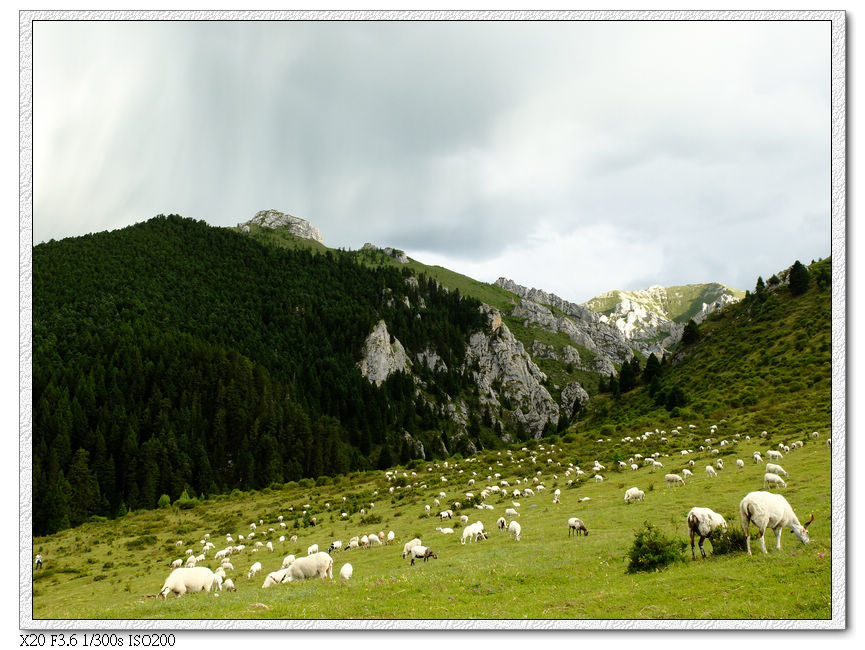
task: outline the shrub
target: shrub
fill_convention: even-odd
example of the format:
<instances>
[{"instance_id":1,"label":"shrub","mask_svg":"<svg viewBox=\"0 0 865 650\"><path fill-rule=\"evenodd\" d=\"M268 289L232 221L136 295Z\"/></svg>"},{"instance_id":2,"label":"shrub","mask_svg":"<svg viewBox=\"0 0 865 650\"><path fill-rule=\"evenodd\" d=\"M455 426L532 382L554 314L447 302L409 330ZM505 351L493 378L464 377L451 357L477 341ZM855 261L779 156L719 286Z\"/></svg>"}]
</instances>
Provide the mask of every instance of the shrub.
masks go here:
<instances>
[{"instance_id":1,"label":"shrub","mask_svg":"<svg viewBox=\"0 0 865 650\"><path fill-rule=\"evenodd\" d=\"M162 494L159 499L157 504L157 508L164 509L170 507L171 501L169 495L165 494Z\"/></svg>"},{"instance_id":2,"label":"shrub","mask_svg":"<svg viewBox=\"0 0 865 650\"><path fill-rule=\"evenodd\" d=\"M381 516L373 513L369 513L359 519L361 524L372 524L379 523L383 520Z\"/></svg>"},{"instance_id":3,"label":"shrub","mask_svg":"<svg viewBox=\"0 0 865 650\"><path fill-rule=\"evenodd\" d=\"M728 521L727 530L720 529L713 531L708 538L712 545L712 555L720 555L746 551L746 540L745 535L738 523L732 523Z\"/></svg>"},{"instance_id":4,"label":"shrub","mask_svg":"<svg viewBox=\"0 0 865 650\"><path fill-rule=\"evenodd\" d=\"M632 573L658 570L678 561L682 561L686 544L683 540L667 538L649 522L644 522L644 529L636 532L634 541L629 552L629 561L627 572Z\"/></svg>"},{"instance_id":5,"label":"shrub","mask_svg":"<svg viewBox=\"0 0 865 650\"><path fill-rule=\"evenodd\" d=\"M125 545L128 550L133 550L155 545L157 541L156 535L145 535L129 541Z\"/></svg>"}]
</instances>

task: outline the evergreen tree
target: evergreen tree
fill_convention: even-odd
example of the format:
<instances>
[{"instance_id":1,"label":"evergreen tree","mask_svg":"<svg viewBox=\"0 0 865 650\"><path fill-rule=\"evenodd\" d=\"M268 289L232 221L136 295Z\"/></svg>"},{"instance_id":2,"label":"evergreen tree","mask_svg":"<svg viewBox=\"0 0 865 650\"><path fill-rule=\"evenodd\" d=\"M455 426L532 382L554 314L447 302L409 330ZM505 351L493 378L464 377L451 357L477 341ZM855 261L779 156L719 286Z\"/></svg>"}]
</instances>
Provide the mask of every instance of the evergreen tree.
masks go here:
<instances>
[{"instance_id":1,"label":"evergreen tree","mask_svg":"<svg viewBox=\"0 0 865 650\"><path fill-rule=\"evenodd\" d=\"M698 326L694 320L690 318L683 331L682 342L686 344L691 344L695 343L700 339L700 335Z\"/></svg>"},{"instance_id":2,"label":"evergreen tree","mask_svg":"<svg viewBox=\"0 0 865 650\"><path fill-rule=\"evenodd\" d=\"M789 275L789 281L791 294L795 296L803 294L807 291L810 281L810 274L807 268L800 262L796 260L791 269Z\"/></svg>"},{"instance_id":3,"label":"evergreen tree","mask_svg":"<svg viewBox=\"0 0 865 650\"><path fill-rule=\"evenodd\" d=\"M80 448L74 454L69 470L68 480L71 488L69 506L69 521L72 526L76 526L87 520L92 513L93 515L100 504L100 497L99 486L95 476L89 466L89 452Z\"/></svg>"},{"instance_id":4,"label":"evergreen tree","mask_svg":"<svg viewBox=\"0 0 865 650\"><path fill-rule=\"evenodd\" d=\"M660 362L653 352L648 358L643 373L643 380L648 384L656 377L660 376L662 372L662 368Z\"/></svg>"}]
</instances>

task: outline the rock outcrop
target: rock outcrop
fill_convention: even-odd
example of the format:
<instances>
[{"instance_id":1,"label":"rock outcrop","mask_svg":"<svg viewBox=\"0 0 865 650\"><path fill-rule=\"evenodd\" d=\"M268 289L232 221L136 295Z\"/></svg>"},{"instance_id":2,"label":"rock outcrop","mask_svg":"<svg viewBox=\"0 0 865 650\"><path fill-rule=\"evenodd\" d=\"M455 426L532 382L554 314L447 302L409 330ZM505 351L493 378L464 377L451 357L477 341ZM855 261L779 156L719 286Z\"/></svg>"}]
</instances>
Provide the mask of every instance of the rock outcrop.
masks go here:
<instances>
[{"instance_id":1,"label":"rock outcrop","mask_svg":"<svg viewBox=\"0 0 865 650\"><path fill-rule=\"evenodd\" d=\"M411 365L404 348L400 341L394 337L393 344L385 322L381 319L375 326L365 341L363 349L363 357L359 363L362 375L378 386L391 374L398 371L408 371Z\"/></svg>"},{"instance_id":2,"label":"rock outcrop","mask_svg":"<svg viewBox=\"0 0 865 650\"><path fill-rule=\"evenodd\" d=\"M559 408L547 390L542 384L547 378L532 360L521 343L517 341L502 320L498 310L483 306L489 317L489 331L480 331L471 335L466 353L466 367L472 369L479 390L481 403L496 408L501 407L505 401L510 407L510 417L522 426L536 438L540 437L547 423L558 424Z\"/></svg>"},{"instance_id":3,"label":"rock outcrop","mask_svg":"<svg viewBox=\"0 0 865 650\"><path fill-rule=\"evenodd\" d=\"M274 210L266 210L258 212L250 221L244 223L238 224L238 228L245 232L249 232L249 225L256 225L264 228L277 229L282 228L287 230L295 236L316 241L322 244L322 235L318 228L314 227L306 220L284 213Z\"/></svg>"},{"instance_id":4,"label":"rock outcrop","mask_svg":"<svg viewBox=\"0 0 865 650\"><path fill-rule=\"evenodd\" d=\"M578 382L571 382L561 391L561 403L562 411L570 418L577 407L581 407L588 402L589 398L588 394Z\"/></svg>"},{"instance_id":5,"label":"rock outcrop","mask_svg":"<svg viewBox=\"0 0 865 650\"><path fill-rule=\"evenodd\" d=\"M381 248L371 243L367 242L362 246L361 250L377 250L382 252L386 255L393 258L398 262L404 264L408 263L409 260L404 251L390 247Z\"/></svg>"}]
</instances>

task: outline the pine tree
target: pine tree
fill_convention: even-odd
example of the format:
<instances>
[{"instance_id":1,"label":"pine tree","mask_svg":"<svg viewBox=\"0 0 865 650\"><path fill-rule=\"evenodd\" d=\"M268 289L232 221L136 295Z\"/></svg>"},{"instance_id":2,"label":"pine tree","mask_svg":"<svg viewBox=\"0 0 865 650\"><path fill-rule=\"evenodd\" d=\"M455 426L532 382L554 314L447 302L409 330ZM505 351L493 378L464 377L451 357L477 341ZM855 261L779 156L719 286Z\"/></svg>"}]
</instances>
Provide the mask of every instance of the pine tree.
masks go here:
<instances>
[{"instance_id":1,"label":"pine tree","mask_svg":"<svg viewBox=\"0 0 865 650\"><path fill-rule=\"evenodd\" d=\"M691 344L697 342L700 337L698 326L694 320L690 318L683 331L682 342L686 344Z\"/></svg>"},{"instance_id":2,"label":"pine tree","mask_svg":"<svg viewBox=\"0 0 865 650\"><path fill-rule=\"evenodd\" d=\"M797 260L790 269L789 278L790 290L792 295L801 295L807 291L810 281L810 274L807 268Z\"/></svg>"}]
</instances>

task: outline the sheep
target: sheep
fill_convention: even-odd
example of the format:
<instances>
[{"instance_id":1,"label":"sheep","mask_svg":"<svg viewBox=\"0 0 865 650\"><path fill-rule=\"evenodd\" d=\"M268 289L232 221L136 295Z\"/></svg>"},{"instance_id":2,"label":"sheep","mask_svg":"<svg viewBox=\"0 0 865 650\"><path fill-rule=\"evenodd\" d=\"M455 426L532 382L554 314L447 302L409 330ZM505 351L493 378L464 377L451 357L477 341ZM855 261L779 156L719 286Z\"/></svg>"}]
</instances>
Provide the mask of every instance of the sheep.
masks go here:
<instances>
[{"instance_id":1,"label":"sheep","mask_svg":"<svg viewBox=\"0 0 865 650\"><path fill-rule=\"evenodd\" d=\"M407 557L411 551L412 547L418 546L422 544L421 540L419 538L415 538L405 543L404 548L402 555L403 559Z\"/></svg>"},{"instance_id":2,"label":"sheep","mask_svg":"<svg viewBox=\"0 0 865 650\"><path fill-rule=\"evenodd\" d=\"M484 529L483 523L479 521L466 527L464 527L460 544L466 544L466 539L470 539L470 542L477 541L478 537L482 537L484 539L489 539Z\"/></svg>"},{"instance_id":3,"label":"sheep","mask_svg":"<svg viewBox=\"0 0 865 650\"><path fill-rule=\"evenodd\" d=\"M342 549L342 541L340 540L336 540L331 543L327 552L330 554L335 551L341 551Z\"/></svg>"},{"instance_id":4,"label":"sheep","mask_svg":"<svg viewBox=\"0 0 865 650\"><path fill-rule=\"evenodd\" d=\"M742 499L739 505L739 515L746 541L747 552L751 556L750 539L750 523L758 527L760 543L763 553L767 553L764 536L767 528L773 529L775 535L777 551L781 551L781 529L787 526L797 538L805 544L810 542L808 527L814 520L813 514L808 522L804 526L800 523L788 501L781 495L763 491L756 491L748 494Z\"/></svg>"},{"instance_id":5,"label":"sheep","mask_svg":"<svg viewBox=\"0 0 865 650\"><path fill-rule=\"evenodd\" d=\"M764 488L770 484L786 488L786 482L778 475L774 473L768 472L764 474Z\"/></svg>"},{"instance_id":6,"label":"sheep","mask_svg":"<svg viewBox=\"0 0 865 650\"><path fill-rule=\"evenodd\" d=\"M737 467L739 470L743 470L744 468L744 461L741 459L737 459L736 462Z\"/></svg>"},{"instance_id":7,"label":"sheep","mask_svg":"<svg viewBox=\"0 0 865 650\"><path fill-rule=\"evenodd\" d=\"M459 519L461 525L465 525L468 523L469 519L467 515L461 515Z\"/></svg>"},{"instance_id":8,"label":"sheep","mask_svg":"<svg viewBox=\"0 0 865 650\"><path fill-rule=\"evenodd\" d=\"M382 544L381 539L375 534L371 534L367 536L369 545L371 546L380 545Z\"/></svg>"},{"instance_id":9,"label":"sheep","mask_svg":"<svg viewBox=\"0 0 865 650\"><path fill-rule=\"evenodd\" d=\"M348 580L352 577L353 573L353 566L349 563L345 563L341 568L339 574L341 579Z\"/></svg>"},{"instance_id":10,"label":"sheep","mask_svg":"<svg viewBox=\"0 0 865 650\"><path fill-rule=\"evenodd\" d=\"M516 521L511 521L508 527L509 534L513 537L515 541L520 541L521 529L520 524Z\"/></svg>"},{"instance_id":11,"label":"sheep","mask_svg":"<svg viewBox=\"0 0 865 650\"><path fill-rule=\"evenodd\" d=\"M319 549L318 544L314 544L310 546L309 546L307 551L307 555L310 556L314 554L319 552Z\"/></svg>"},{"instance_id":12,"label":"sheep","mask_svg":"<svg viewBox=\"0 0 865 650\"><path fill-rule=\"evenodd\" d=\"M223 580L226 576L226 572L224 567L220 565L214 572L215 575L220 576Z\"/></svg>"},{"instance_id":13,"label":"sheep","mask_svg":"<svg viewBox=\"0 0 865 650\"><path fill-rule=\"evenodd\" d=\"M628 489L625 493L624 499L625 503L629 503L633 501L643 501L645 496L645 492L636 487L633 487Z\"/></svg>"},{"instance_id":14,"label":"sheep","mask_svg":"<svg viewBox=\"0 0 865 650\"><path fill-rule=\"evenodd\" d=\"M184 565L187 568L193 568L197 565L197 560L195 556L189 556Z\"/></svg>"},{"instance_id":15,"label":"sheep","mask_svg":"<svg viewBox=\"0 0 865 650\"><path fill-rule=\"evenodd\" d=\"M449 519L453 518L453 511L449 509L443 511L439 513L440 520Z\"/></svg>"},{"instance_id":16,"label":"sheep","mask_svg":"<svg viewBox=\"0 0 865 650\"><path fill-rule=\"evenodd\" d=\"M454 529L450 528L446 528L438 527L435 529L443 534L450 534L454 533Z\"/></svg>"},{"instance_id":17,"label":"sheep","mask_svg":"<svg viewBox=\"0 0 865 650\"><path fill-rule=\"evenodd\" d=\"M416 559L423 559L425 563L428 558L437 559L437 554L433 552L431 548L421 545L411 548L411 560L410 565L413 566Z\"/></svg>"},{"instance_id":18,"label":"sheep","mask_svg":"<svg viewBox=\"0 0 865 650\"><path fill-rule=\"evenodd\" d=\"M631 470L633 471L637 471L639 468L639 466L633 463L630 466Z\"/></svg>"},{"instance_id":19,"label":"sheep","mask_svg":"<svg viewBox=\"0 0 865 650\"><path fill-rule=\"evenodd\" d=\"M595 482L603 482L604 478L604 477L599 474L595 474L593 478Z\"/></svg>"},{"instance_id":20,"label":"sheep","mask_svg":"<svg viewBox=\"0 0 865 650\"><path fill-rule=\"evenodd\" d=\"M505 516L508 517L516 517L520 516L518 512L513 508L507 508L505 511Z\"/></svg>"},{"instance_id":21,"label":"sheep","mask_svg":"<svg viewBox=\"0 0 865 650\"><path fill-rule=\"evenodd\" d=\"M292 543L296 543L298 540L297 535L292 535L289 539L290 542Z\"/></svg>"},{"instance_id":22,"label":"sheep","mask_svg":"<svg viewBox=\"0 0 865 650\"><path fill-rule=\"evenodd\" d=\"M699 540L698 544L702 557L706 559L706 555L703 545L704 540L715 530L719 528L726 529L726 522L722 516L708 508L694 507L689 512L687 516L687 524L689 530L692 554L692 560L695 560L694 541L695 533L699 534Z\"/></svg>"},{"instance_id":23,"label":"sheep","mask_svg":"<svg viewBox=\"0 0 865 650\"><path fill-rule=\"evenodd\" d=\"M783 474L785 478L789 478L788 473L784 470L782 466L776 464L770 463L766 463L766 472L770 472L779 475Z\"/></svg>"},{"instance_id":24,"label":"sheep","mask_svg":"<svg viewBox=\"0 0 865 650\"><path fill-rule=\"evenodd\" d=\"M719 458L719 459L716 460L716 465L717 469L722 470L723 468L723 460Z\"/></svg>"},{"instance_id":25,"label":"sheep","mask_svg":"<svg viewBox=\"0 0 865 650\"><path fill-rule=\"evenodd\" d=\"M392 530L388 532L385 543L386 545L390 545L394 540L395 538L395 534Z\"/></svg>"},{"instance_id":26,"label":"sheep","mask_svg":"<svg viewBox=\"0 0 865 650\"><path fill-rule=\"evenodd\" d=\"M209 592L215 579L214 573L208 567L193 567L189 568L177 568L173 570L166 580L162 589L158 594L162 599L166 599L168 592L173 592L179 597L187 593L193 593L203 591Z\"/></svg>"},{"instance_id":27,"label":"sheep","mask_svg":"<svg viewBox=\"0 0 865 650\"><path fill-rule=\"evenodd\" d=\"M717 474L714 469L711 465L707 465L705 469L707 476L711 478L717 477Z\"/></svg>"},{"instance_id":28,"label":"sheep","mask_svg":"<svg viewBox=\"0 0 865 650\"><path fill-rule=\"evenodd\" d=\"M333 561L332 557L325 552L316 552L314 554L299 558L287 569L287 581L301 580L315 578L326 578L333 579L332 571Z\"/></svg>"},{"instance_id":29,"label":"sheep","mask_svg":"<svg viewBox=\"0 0 865 650\"><path fill-rule=\"evenodd\" d=\"M226 578L223 583L223 589L227 591L237 591L237 589L232 579L228 578Z\"/></svg>"},{"instance_id":30,"label":"sheep","mask_svg":"<svg viewBox=\"0 0 865 650\"><path fill-rule=\"evenodd\" d=\"M260 572L262 568L261 562L256 562L252 564L248 573L248 579Z\"/></svg>"},{"instance_id":31,"label":"sheep","mask_svg":"<svg viewBox=\"0 0 865 650\"><path fill-rule=\"evenodd\" d=\"M178 568L180 568L183 564L183 558L179 558L171 562L169 566L173 569Z\"/></svg>"},{"instance_id":32,"label":"sheep","mask_svg":"<svg viewBox=\"0 0 865 650\"><path fill-rule=\"evenodd\" d=\"M826 443L826 447L830 449L831 449L832 438L827 438Z\"/></svg>"},{"instance_id":33,"label":"sheep","mask_svg":"<svg viewBox=\"0 0 865 650\"><path fill-rule=\"evenodd\" d=\"M226 571L230 570L234 570L234 566L233 565L229 560L225 559L222 563L220 567L221 568Z\"/></svg>"},{"instance_id":34,"label":"sheep","mask_svg":"<svg viewBox=\"0 0 865 650\"><path fill-rule=\"evenodd\" d=\"M262 588L267 588L276 584L279 584L286 581L290 568L285 568L269 573L266 577L262 585Z\"/></svg>"},{"instance_id":35,"label":"sheep","mask_svg":"<svg viewBox=\"0 0 865 650\"><path fill-rule=\"evenodd\" d=\"M753 454L753 459L755 463L762 463L762 457L759 451L755 451Z\"/></svg>"},{"instance_id":36,"label":"sheep","mask_svg":"<svg viewBox=\"0 0 865 650\"><path fill-rule=\"evenodd\" d=\"M689 467L694 467L695 465L695 461L690 459L688 463Z\"/></svg>"},{"instance_id":37,"label":"sheep","mask_svg":"<svg viewBox=\"0 0 865 650\"><path fill-rule=\"evenodd\" d=\"M689 478L693 476L693 474L689 469L685 468L682 471L683 478Z\"/></svg>"},{"instance_id":38,"label":"sheep","mask_svg":"<svg viewBox=\"0 0 865 650\"><path fill-rule=\"evenodd\" d=\"M581 519L574 517L568 519L569 538L573 532L574 535L581 535L584 533L587 537L589 533L584 523Z\"/></svg>"},{"instance_id":39,"label":"sheep","mask_svg":"<svg viewBox=\"0 0 865 650\"><path fill-rule=\"evenodd\" d=\"M682 477L677 474L665 474L665 480L667 487L682 484L684 487L685 483Z\"/></svg>"},{"instance_id":40,"label":"sheep","mask_svg":"<svg viewBox=\"0 0 865 650\"><path fill-rule=\"evenodd\" d=\"M771 450L771 449L767 451L767 455L769 459L779 459L783 458L783 453L782 455L781 451L775 450Z\"/></svg>"},{"instance_id":41,"label":"sheep","mask_svg":"<svg viewBox=\"0 0 865 650\"><path fill-rule=\"evenodd\" d=\"M506 517L499 517L496 523L497 528L501 531L499 532L501 532L505 530L507 526L507 522L505 518Z\"/></svg>"},{"instance_id":42,"label":"sheep","mask_svg":"<svg viewBox=\"0 0 865 650\"><path fill-rule=\"evenodd\" d=\"M266 544L266 547L269 552L273 552L274 550L272 542L268 541Z\"/></svg>"}]
</instances>

